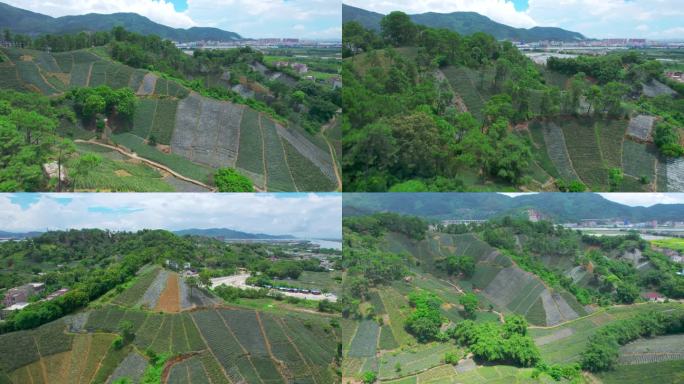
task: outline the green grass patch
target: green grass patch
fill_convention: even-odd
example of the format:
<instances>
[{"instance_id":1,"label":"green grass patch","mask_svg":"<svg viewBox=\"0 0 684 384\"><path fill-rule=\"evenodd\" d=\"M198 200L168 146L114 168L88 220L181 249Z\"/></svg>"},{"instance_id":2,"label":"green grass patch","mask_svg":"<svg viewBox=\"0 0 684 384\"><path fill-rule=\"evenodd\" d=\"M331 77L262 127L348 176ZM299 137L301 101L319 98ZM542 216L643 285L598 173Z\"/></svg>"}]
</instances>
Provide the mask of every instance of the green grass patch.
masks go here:
<instances>
[{"instance_id":1,"label":"green grass patch","mask_svg":"<svg viewBox=\"0 0 684 384\"><path fill-rule=\"evenodd\" d=\"M214 172L211 168L194 163L183 157L173 154L169 154L163 153L148 145L143 143L141 138L130 133L117 134L112 138L116 143L126 147L141 156L164 165L185 176L205 183L208 183L210 177Z\"/></svg>"},{"instance_id":2,"label":"green grass patch","mask_svg":"<svg viewBox=\"0 0 684 384\"><path fill-rule=\"evenodd\" d=\"M152 98L140 98L137 103L134 115L132 133L144 139L148 139L154 123L155 114L159 100Z\"/></svg>"},{"instance_id":3,"label":"green grass patch","mask_svg":"<svg viewBox=\"0 0 684 384\"><path fill-rule=\"evenodd\" d=\"M170 143L175 125L176 112L178 107L178 101L173 99L159 99L150 136L154 135L158 143L169 145Z\"/></svg>"}]
</instances>

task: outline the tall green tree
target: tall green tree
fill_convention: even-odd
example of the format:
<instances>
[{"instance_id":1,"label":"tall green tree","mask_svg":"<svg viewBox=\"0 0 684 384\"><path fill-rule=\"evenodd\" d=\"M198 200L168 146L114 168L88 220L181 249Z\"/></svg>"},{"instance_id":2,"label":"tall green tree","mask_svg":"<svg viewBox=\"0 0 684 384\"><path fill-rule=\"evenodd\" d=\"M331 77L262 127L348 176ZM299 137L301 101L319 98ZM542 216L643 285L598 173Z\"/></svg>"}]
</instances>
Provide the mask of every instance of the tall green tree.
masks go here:
<instances>
[{"instance_id":1,"label":"tall green tree","mask_svg":"<svg viewBox=\"0 0 684 384\"><path fill-rule=\"evenodd\" d=\"M399 11L394 11L384 17L383 18L380 23L382 36L394 46L405 46L413 43L415 39L416 27L411 21L407 14Z\"/></svg>"}]
</instances>

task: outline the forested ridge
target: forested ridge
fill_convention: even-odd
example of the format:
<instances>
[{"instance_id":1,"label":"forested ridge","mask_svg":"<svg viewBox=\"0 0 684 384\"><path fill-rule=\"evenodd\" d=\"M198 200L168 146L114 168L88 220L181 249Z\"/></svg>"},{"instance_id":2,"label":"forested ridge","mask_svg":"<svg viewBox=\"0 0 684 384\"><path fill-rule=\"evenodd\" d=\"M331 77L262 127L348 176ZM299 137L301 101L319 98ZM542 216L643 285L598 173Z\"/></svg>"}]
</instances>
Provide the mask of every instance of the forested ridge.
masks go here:
<instances>
[{"instance_id":1,"label":"forested ridge","mask_svg":"<svg viewBox=\"0 0 684 384\"><path fill-rule=\"evenodd\" d=\"M344 148L343 165L346 191L467 191L539 188L552 177L554 190L566 191L603 190L621 190L637 186L627 186L622 166L613 162L586 165L597 169L577 169L582 179L553 165L527 132L535 124L561 124L563 120L582 125L626 124L630 116L641 113L654 114L661 117L654 131L654 140L663 157L680 157L679 130L683 122L681 88L664 78L662 65L635 52L613 53L603 56L581 56L575 59L550 59L546 68L540 68L508 42L500 42L483 32L464 36L446 29L437 29L415 24L403 12L393 12L382 19L380 33L367 29L356 22L345 23L343 30L343 64ZM650 98L641 96L642 85L655 79L666 82L681 93L676 97L666 95ZM549 80L557 76L566 76L562 85ZM644 175L641 179L642 186L653 181ZM610 136L600 145L610 145L609 140L621 140ZM539 168L548 174L542 177Z\"/></svg>"}]
</instances>

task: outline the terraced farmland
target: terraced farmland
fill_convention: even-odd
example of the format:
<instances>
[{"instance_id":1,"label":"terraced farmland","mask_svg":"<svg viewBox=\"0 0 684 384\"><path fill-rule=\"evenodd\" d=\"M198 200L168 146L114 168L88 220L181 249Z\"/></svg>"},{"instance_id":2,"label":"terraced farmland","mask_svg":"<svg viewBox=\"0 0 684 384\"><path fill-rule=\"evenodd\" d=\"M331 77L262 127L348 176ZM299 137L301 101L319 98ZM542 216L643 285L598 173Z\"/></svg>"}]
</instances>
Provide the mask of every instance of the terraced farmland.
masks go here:
<instances>
[{"instance_id":1,"label":"terraced farmland","mask_svg":"<svg viewBox=\"0 0 684 384\"><path fill-rule=\"evenodd\" d=\"M385 235L386 249L392 252L408 252L420 260L420 269L448 281L445 272L437 266L447 255L470 256L474 258L476 266L473 276L468 279L461 278L457 282L461 289L468 291L476 289L481 301L492 305L500 311L517 313L525 316L530 323L537 325L554 325L587 314L574 297L561 290L556 292L547 287L538 277L515 266L509 258L472 234L464 234L456 235L431 233L426 240L414 243L402 235L392 234ZM446 303L458 303L458 295L454 287L433 277L416 272L416 278L412 284L439 294ZM388 301L383 298L386 308L389 312ZM447 313L447 317L459 316L457 314ZM406 340L400 337L396 339L401 343ZM387 290L381 290L382 297ZM396 302L398 298L390 300Z\"/></svg>"},{"instance_id":2,"label":"terraced farmland","mask_svg":"<svg viewBox=\"0 0 684 384\"><path fill-rule=\"evenodd\" d=\"M620 353L619 364L626 364L633 365L653 363L674 360L684 360L684 334L676 334L672 335L660 336L649 339L640 339L630 343L620 348Z\"/></svg>"},{"instance_id":3,"label":"terraced farmland","mask_svg":"<svg viewBox=\"0 0 684 384\"><path fill-rule=\"evenodd\" d=\"M43 52L18 49L1 49L9 60L0 64L0 87L53 95L61 94L72 87L107 85L113 88L128 87L140 97L133 120L132 128L128 133L115 129L113 141L143 157L162 164L187 177L207 184L217 168L232 167L251 179L258 189L274 191L322 191L335 190L337 186L333 157L321 135L313 136L296 127L283 127L266 116L246 106L207 98L191 92L176 82L157 75L125 66L108 59L104 52L88 50L51 54ZM105 177L81 183L80 189L97 190L126 190L127 184ZM165 191L174 189L174 182L138 186L144 190L157 187ZM148 146L146 141L152 138L158 143L157 147ZM333 142L339 142L339 137L332 137ZM102 186L110 182L113 187Z\"/></svg>"},{"instance_id":4,"label":"terraced farmland","mask_svg":"<svg viewBox=\"0 0 684 384\"><path fill-rule=\"evenodd\" d=\"M159 355L178 356L171 360L167 370L169 383L243 383L266 384L287 383L324 384L337 382L332 362L335 358L338 333L329 327L327 318L306 314L269 313L237 308L196 308L192 311L179 312L182 282L177 275L160 269L147 267L129 287L111 300L112 304L101 304L74 315L52 322L34 330L8 333L0 336L0 375L15 384L34 383L113 383L116 379L126 377L137 383L149 365L148 358L139 351L152 351ZM120 349L114 348L112 343L123 321L132 323L133 341ZM174 313L154 312L140 308L149 308L157 296L157 309L168 311L173 307ZM189 303L197 300L199 289L195 290L185 301Z\"/></svg>"},{"instance_id":5,"label":"terraced farmland","mask_svg":"<svg viewBox=\"0 0 684 384\"><path fill-rule=\"evenodd\" d=\"M623 169L625 177L618 190L629 192L643 192L655 189L659 191L676 190L678 185L677 176L680 172L678 167L672 167L672 181L668 182L668 166L658 158L655 147L649 143L639 143L627 138L628 120L596 120L585 118L564 119L559 123L534 121L529 125L530 135L533 143L539 150L537 160L540 166L550 175L566 180L580 180L592 190L608 190L608 171L613 168Z\"/></svg>"}]
</instances>

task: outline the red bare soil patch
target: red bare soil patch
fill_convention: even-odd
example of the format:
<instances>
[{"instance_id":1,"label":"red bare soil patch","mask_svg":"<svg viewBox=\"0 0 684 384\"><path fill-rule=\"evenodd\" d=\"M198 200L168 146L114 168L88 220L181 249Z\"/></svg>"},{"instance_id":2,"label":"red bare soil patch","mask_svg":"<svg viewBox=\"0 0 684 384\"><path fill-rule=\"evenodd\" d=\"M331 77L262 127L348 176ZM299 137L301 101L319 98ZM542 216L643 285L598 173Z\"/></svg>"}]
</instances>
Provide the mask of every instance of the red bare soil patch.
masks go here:
<instances>
[{"instance_id":1,"label":"red bare soil patch","mask_svg":"<svg viewBox=\"0 0 684 384\"><path fill-rule=\"evenodd\" d=\"M161 294L156 306L155 310L166 312L180 312L179 291L179 286L177 274L171 272L168 276L166 285L164 289Z\"/></svg>"}]
</instances>

